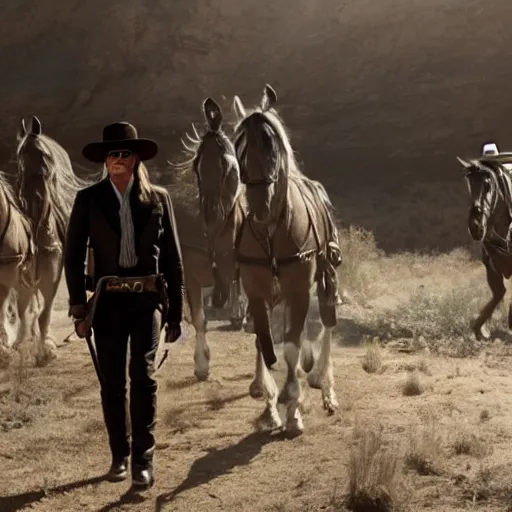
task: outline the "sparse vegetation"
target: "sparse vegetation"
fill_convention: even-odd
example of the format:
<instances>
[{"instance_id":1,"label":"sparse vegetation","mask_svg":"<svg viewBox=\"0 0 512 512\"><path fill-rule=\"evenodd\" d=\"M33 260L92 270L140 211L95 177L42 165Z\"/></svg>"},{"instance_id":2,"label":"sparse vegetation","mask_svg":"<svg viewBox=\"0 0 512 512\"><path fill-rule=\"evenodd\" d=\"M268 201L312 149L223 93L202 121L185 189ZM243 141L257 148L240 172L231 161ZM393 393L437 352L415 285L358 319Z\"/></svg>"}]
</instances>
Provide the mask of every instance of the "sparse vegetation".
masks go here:
<instances>
[{"instance_id":1,"label":"sparse vegetation","mask_svg":"<svg viewBox=\"0 0 512 512\"><path fill-rule=\"evenodd\" d=\"M510 503L512 499L512 487L510 483L510 479L505 476L500 478L499 472L494 468L483 466L477 472L474 477L463 482L463 497L474 505L477 504L501 504L505 507L501 510L508 512L512 510Z\"/></svg>"},{"instance_id":2,"label":"sparse vegetation","mask_svg":"<svg viewBox=\"0 0 512 512\"><path fill-rule=\"evenodd\" d=\"M421 358L416 361L411 362L407 362L400 365L398 369L399 371L403 371L412 372L417 371L429 376L432 374L429 368L427 360L425 358Z\"/></svg>"},{"instance_id":3,"label":"sparse vegetation","mask_svg":"<svg viewBox=\"0 0 512 512\"><path fill-rule=\"evenodd\" d=\"M343 261L338 272L340 286L342 294L346 294L355 300L359 303L364 304L371 297L372 287L372 269L369 264L376 261L383 253L379 250L374 236L372 232L351 225L347 230L340 230L339 235Z\"/></svg>"},{"instance_id":4,"label":"sparse vegetation","mask_svg":"<svg viewBox=\"0 0 512 512\"><path fill-rule=\"evenodd\" d=\"M354 228L341 234L346 267L339 275L349 298L340 309L339 336L351 348L332 346L335 386L341 411L331 419L323 416L321 392L309 388L300 373L303 394L301 406L307 435L281 443L281 436L264 431L255 438L251 428L266 430L263 401L244 400L254 372L253 334L216 332L213 320L209 334L215 362L215 379L198 385L192 371L194 343L175 349L170 372L160 371L158 433L160 491L166 492L167 478L179 465L179 471L206 482L231 471L242 497L249 501L254 497L249 483L289 472L291 481L302 482L308 473L308 485L290 486L276 503L275 496L258 509L319 510L390 511L427 508L449 512L469 506L497 508L511 499L509 466L476 469L481 462L497 464L502 458L494 456L492 446L498 443L502 454L509 431L509 403L498 395L505 392L511 353L503 329L494 343L476 342L469 333L469 322L489 296L481 266L461 250L444 255L400 254L386 255L378 250L370 233ZM88 351L79 345L64 350L57 364L36 370L15 355L8 370L0 374L0 434L9 439L0 455L5 458L7 473L37 466L38 475L54 474L56 452L61 465L75 464L76 454L87 451L91 467L103 470L105 452L92 447L107 442L94 372L79 373L86 360L90 371ZM51 500L60 509L72 509L79 494L72 490ZM230 496L231 488L222 488L230 479L216 478L226 510L238 510ZM107 487L92 500L98 509L117 498ZM22 479L12 489L2 488L6 495L31 491L33 486ZM345 495L330 497L334 479L344 486L348 476L349 488ZM281 353L273 374L279 384L285 379ZM283 325L282 316L274 314L275 338L278 342ZM179 498L192 509L197 504L193 492ZM503 321L503 308L496 312L491 331ZM186 469L164 450L180 452ZM380 428L367 428L377 417L387 422ZM47 402L45 392L52 388L55 400ZM48 487L56 487L62 479L58 474ZM426 409L418 427L416 414ZM471 358L483 348L486 352L479 358ZM460 357L456 361L445 359L444 355ZM235 469L255 459L241 471ZM404 452L397 447L405 439ZM40 502L42 512L50 509ZM44 475L36 485L44 485ZM323 487L315 487L321 478ZM31 450L34 438L38 444Z\"/></svg>"},{"instance_id":5,"label":"sparse vegetation","mask_svg":"<svg viewBox=\"0 0 512 512\"><path fill-rule=\"evenodd\" d=\"M423 335L428 339L448 339L466 338L469 334L469 327L472 317L483 300L473 284L468 284L449 291L428 290L422 287L411 295L406 303L396 309L393 313L393 320L395 328L411 336Z\"/></svg>"},{"instance_id":6,"label":"sparse vegetation","mask_svg":"<svg viewBox=\"0 0 512 512\"><path fill-rule=\"evenodd\" d=\"M488 410L486 409L485 409L481 411L480 416L480 421L483 422L488 421L490 418L490 414Z\"/></svg>"},{"instance_id":7,"label":"sparse vegetation","mask_svg":"<svg viewBox=\"0 0 512 512\"><path fill-rule=\"evenodd\" d=\"M454 455L466 455L477 458L482 458L489 454L489 448L487 444L475 434L465 431L458 433L453 444Z\"/></svg>"},{"instance_id":8,"label":"sparse vegetation","mask_svg":"<svg viewBox=\"0 0 512 512\"><path fill-rule=\"evenodd\" d=\"M438 430L437 422L433 415L428 415L426 421L420 433L416 430L412 433L408 450L405 457L405 463L408 468L415 471L419 474L424 476L429 475L440 475L442 472L442 459L443 453L442 444L442 440Z\"/></svg>"},{"instance_id":9,"label":"sparse vegetation","mask_svg":"<svg viewBox=\"0 0 512 512\"><path fill-rule=\"evenodd\" d=\"M372 342L367 344L366 352L363 358L362 367L367 373L379 373L382 369L382 359L378 343Z\"/></svg>"},{"instance_id":10,"label":"sparse vegetation","mask_svg":"<svg viewBox=\"0 0 512 512\"><path fill-rule=\"evenodd\" d=\"M404 396L416 396L420 395L424 392L425 388L420 379L418 371L414 370L413 372L409 373L404 383L402 388L402 392Z\"/></svg>"},{"instance_id":11,"label":"sparse vegetation","mask_svg":"<svg viewBox=\"0 0 512 512\"><path fill-rule=\"evenodd\" d=\"M396 450L392 447L386 447L383 438L382 429L365 429L358 437L355 447L351 450L349 462L349 493L345 504L348 509L357 512L389 512L399 510L402 503L400 496L400 478L401 470L399 458Z\"/></svg>"},{"instance_id":12,"label":"sparse vegetation","mask_svg":"<svg viewBox=\"0 0 512 512\"><path fill-rule=\"evenodd\" d=\"M206 392L207 397L206 401L210 410L215 411L222 409L225 405L225 401L222 396L218 389L211 389Z\"/></svg>"}]
</instances>

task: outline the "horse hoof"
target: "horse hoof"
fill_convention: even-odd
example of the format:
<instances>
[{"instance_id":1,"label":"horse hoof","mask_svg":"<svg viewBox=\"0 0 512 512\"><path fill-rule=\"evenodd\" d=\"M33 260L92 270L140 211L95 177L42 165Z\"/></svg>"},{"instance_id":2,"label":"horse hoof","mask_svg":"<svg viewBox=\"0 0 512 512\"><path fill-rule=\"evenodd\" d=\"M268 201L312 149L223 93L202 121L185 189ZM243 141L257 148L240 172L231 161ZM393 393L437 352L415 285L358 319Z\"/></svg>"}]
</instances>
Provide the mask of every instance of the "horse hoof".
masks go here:
<instances>
[{"instance_id":1,"label":"horse hoof","mask_svg":"<svg viewBox=\"0 0 512 512\"><path fill-rule=\"evenodd\" d=\"M478 329L474 330L475 337L477 341L489 341L491 336L490 337L490 332L488 328L485 326L483 326Z\"/></svg>"},{"instance_id":2,"label":"horse hoof","mask_svg":"<svg viewBox=\"0 0 512 512\"><path fill-rule=\"evenodd\" d=\"M249 395L254 399L259 399L263 397L263 393L259 383L253 381L250 385L249 390Z\"/></svg>"},{"instance_id":3,"label":"horse hoof","mask_svg":"<svg viewBox=\"0 0 512 512\"><path fill-rule=\"evenodd\" d=\"M297 418L293 418L288 420L286 426L286 431L288 435L295 437L301 435L304 431L304 425L301 417Z\"/></svg>"},{"instance_id":4,"label":"horse hoof","mask_svg":"<svg viewBox=\"0 0 512 512\"><path fill-rule=\"evenodd\" d=\"M281 429L283 425L282 420L277 410L274 407L271 411L268 406L259 417L255 419L254 425L258 431L265 431L269 430L271 431Z\"/></svg>"},{"instance_id":5,"label":"horse hoof","mask_svg":"<svg viewBox=\"0 0 512 512\"><path fill-rule=\"evenodd\" d=\"M35 363L37 367L43 367L47 365L52 361L56 359L57 359L57 355L55 351L51 350L47 350L46 352L40 353L35 356Z\"/></svg>"},{"instance_id":6,"label":"horse hoof","mask_svg":"<svg viewBox=\"0 0 512 512\"><path fill-rule=\"evenodd\" d=\"M209 374L210 373L208 369L204 370L196 370L195 369L194 374L198 381L202 382L208 380Z\"/></svg>"},{"instance_id":7,"label":"horse hoof","mask_svg":"<svg viewBox=\"0 0 512 512\"><path fill-rule=\"evenodd\" d=\"M318 372L314 371L311 372L307 374L307 381L309 386L314 389L320 389L322 388L323 380Z\"/></svg>"},{"instance_id":8,"label":"horse hoof","mask_svg":"<svg viewBox=\"0 0 512 512\"><path fill-rule=\"evenodd\" d=\"M329 416L334 414L339 408L339 404L335 397L324 397L323 400L323 405L324 411L325 409Z\"/></svg>"},{"instance_id":9,"label":"horse hoof","mask_svg":"<svg viewBox=\"0 0 512 512\"><path fill-rule=\"evenodd\" d=\"M53 337L47 336L44 341L45 350L53 352L54 351L57 349L57 346L55 341Z\"/></svg>"}]
</instances>

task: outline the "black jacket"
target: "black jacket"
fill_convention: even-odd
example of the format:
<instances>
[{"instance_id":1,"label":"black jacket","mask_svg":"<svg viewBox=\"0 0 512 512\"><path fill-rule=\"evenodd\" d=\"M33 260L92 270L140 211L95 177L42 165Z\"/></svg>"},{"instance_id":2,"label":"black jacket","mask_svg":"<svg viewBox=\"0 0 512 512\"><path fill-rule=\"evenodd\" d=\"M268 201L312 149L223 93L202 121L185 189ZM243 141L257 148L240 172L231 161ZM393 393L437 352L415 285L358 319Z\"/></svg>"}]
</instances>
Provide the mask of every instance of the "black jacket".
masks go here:
<instances>
[{"instance_id":1,"label":"black jacket","mask_svg":"<svg viewBox=\"0 0 512 512\"><path fill-rule=\"evenodd\" d=\"M120 205L109 177L98 183L84 189L77 193L69 221L67 230L64 259L64 267L69 296L70 307L86 304L85 262L88 241L94 252L94 274L95 281L106 275L114 275L123 277L148 275L162 273L168 285L169 309L167 317L164 322L180 322L182 317L184 289L182 259L172 202L167 191L160 187L154 187L156 200L148 204L143 204L138 197L137 186L133 186L130 195L130 200L135 236L135 246L138 262L134 268L124 269L118 265L121 233L119 213Z\"/></svg>"}]
</instances>

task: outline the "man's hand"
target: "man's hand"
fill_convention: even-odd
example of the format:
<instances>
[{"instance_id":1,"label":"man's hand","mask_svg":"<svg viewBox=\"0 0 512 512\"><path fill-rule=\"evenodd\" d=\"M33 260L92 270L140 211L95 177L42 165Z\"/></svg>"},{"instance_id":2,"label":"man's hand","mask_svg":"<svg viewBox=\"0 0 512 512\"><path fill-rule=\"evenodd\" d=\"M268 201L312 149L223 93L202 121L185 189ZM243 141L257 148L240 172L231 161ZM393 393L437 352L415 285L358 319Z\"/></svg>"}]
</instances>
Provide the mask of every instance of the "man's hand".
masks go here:
<instances>
[{"instance_id":1,"label":"man's hand","mask_svg":"<svg viewBox=\"0 0 512 512\"><path fill-rule=\"evenodd\" d=\"M85 338L86 334L87 334L86 321L85 319L76 319L74 323L75 328L75 332L78 337L82 339Z\"/></svg>"},{"instance_id":2,"label":"man's hand","mask_svg":"<svg viewBox=\"0 0 512 512\"><path fill-rule=\"evenodd\" d=\"M173 343L178 340L181 335L181 327L179 323L170 323L166 326L165 343Z\"/></svg>"}]
</instances>

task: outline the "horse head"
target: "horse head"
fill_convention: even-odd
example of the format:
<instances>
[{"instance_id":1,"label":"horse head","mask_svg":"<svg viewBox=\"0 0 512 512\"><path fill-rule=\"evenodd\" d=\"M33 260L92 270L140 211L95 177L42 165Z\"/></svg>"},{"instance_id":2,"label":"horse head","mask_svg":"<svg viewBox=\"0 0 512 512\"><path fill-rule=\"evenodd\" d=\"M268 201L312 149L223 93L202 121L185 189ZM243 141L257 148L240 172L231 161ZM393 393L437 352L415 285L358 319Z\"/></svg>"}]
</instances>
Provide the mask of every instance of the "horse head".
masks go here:
<instances>
[{"instance_id":1,"label":"horse head","mask_svg":"<svg viewBox=\"0 0 512 512\"><path fill-rule=\"evenodd\" d=\"M457 157L465 172L465 179L467 184L470 200L470 204L468 212L468 230L473 240L480 242L486 238L492 219L501 196L498 178L496 170L484 164L478 160L473 160L467 161Z\"/></svg>"},{"instance_id":2,"label":"horse head","mask_svg":"<svg viewBox=\"0 0 512 512\"><path fill-rule=\"evenodd\" d=\"M276 210L280 205L279 187L287 178L291 166L295 164L293 153L285 128L274 107L277 101L277 95L273 88L267 84L264 88L260 104L248 113L238 95L234 97L233 107L238 121L234 131L234 144L240 167L241 181L247 186L247 201L252 219L258 223L268 223L277 214Z\"/></svg>"}]
</instances>

